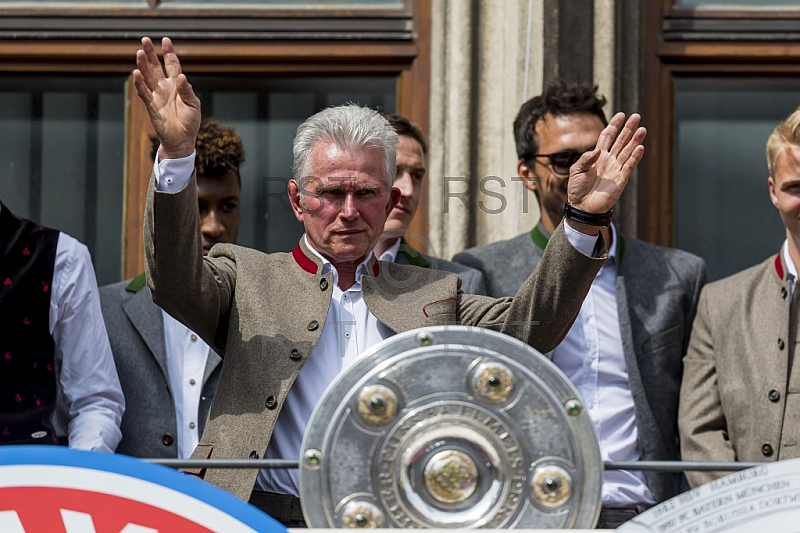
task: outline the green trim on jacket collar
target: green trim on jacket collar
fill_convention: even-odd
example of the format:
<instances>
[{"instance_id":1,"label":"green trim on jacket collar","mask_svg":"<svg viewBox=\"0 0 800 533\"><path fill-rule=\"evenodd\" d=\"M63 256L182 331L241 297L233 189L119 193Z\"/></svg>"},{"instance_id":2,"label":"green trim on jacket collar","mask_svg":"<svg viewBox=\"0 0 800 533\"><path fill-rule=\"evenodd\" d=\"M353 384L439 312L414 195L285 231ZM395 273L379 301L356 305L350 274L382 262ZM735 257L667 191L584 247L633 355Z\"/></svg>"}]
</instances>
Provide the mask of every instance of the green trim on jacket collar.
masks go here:
<instances>
[{"instance_id":1,"label":"green trim on jacket collar","mask_svg":"<svg viewBox=\"0 0 800 533\"><path fill-rule=\"evenodd\" d=\"M540 224L536 224L531 231L531 237L533 241L540 249L544 250L546 247L550 237L545 235L540 228Z\"/></svg>"},{"instance_id":2,"label":"green trim on jacket collar","mask_svg":"<svg viewBox=\"0 0 800 533\"><path fill-rule=\"evenodd\" d=\"M403 254L410 265L425 268L430 268L430 262L422 256L422 254L417 251L402 237L400 238L401 243L398 251ZM409 251L409 250L416 252L413 256Z\"/></svg>"},{"instance_id":3,"label":"green trim on jacket collar","mask_svg":"<svg viewBox=\"0 0 800 533\"><path fill-rule=\"evenodd\" d=\"M137 293L143 289L146 284L145 274L142 273L137 276L131 280L131 281L125 288L126 292Z\"/></svg>"}]
</instances>

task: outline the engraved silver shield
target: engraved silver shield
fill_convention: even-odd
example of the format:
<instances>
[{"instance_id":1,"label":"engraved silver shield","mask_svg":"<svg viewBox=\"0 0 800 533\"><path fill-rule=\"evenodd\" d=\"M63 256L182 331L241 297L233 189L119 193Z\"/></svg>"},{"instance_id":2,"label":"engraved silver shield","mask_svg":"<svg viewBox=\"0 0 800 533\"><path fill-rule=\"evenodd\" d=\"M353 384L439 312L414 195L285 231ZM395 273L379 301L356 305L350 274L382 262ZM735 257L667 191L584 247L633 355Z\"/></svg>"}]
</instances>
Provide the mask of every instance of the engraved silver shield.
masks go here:
<instances>
[{"instance_id":1,"label":"engraved silver shield","mask_svg":"<svg viewBox=\"0 0 800 533\"><path fill-rule=\"evenodd\" d=\"M556 366L531 347L507 335L464 325L417 329L392 337L370 349L330 384L310 418L303 441L299 475L301 501L309 528L592 528L600 511L603 470L597 436L576 389Z\"/></svg>"}]
</instances>

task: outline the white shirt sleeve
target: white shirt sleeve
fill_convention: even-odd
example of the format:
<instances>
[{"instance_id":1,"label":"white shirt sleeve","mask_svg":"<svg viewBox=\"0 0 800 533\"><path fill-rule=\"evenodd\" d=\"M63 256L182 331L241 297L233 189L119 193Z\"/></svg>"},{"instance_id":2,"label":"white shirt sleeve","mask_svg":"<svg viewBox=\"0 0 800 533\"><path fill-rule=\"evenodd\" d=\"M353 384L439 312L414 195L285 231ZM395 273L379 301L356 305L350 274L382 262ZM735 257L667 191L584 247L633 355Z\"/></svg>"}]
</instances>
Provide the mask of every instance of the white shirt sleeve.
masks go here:
<instances>
[{"instance_id":1,"label":"white shirt sleeve","mask_svg":"<svg viewBox=\"0 0 800 533\"><path fill-rule=\"evenodd\" d=\"M180 191L187 185L191 178L194 169L196 153L194 150L192 154L186 157L177 159L165 159L159 162L157 154L154 163L154 171L156 183L156 189L161 192L176 193Z\"/></svg>"},{"instance_id":2,"label":"white shirt sleeve","mask_svg":"<svg viewBox=\"0 0 800 533\"><path fill-rule=\"evenodd\" d=\"M69 415L69 447L78 449L113 452L121 439L120 425L125 404L100 307L99 293L90 255L86 246L64 233L59 233L53 277L49 319L51 333L54 339L59 372L58 378L65 404L62 409Z\"/></svg>"},{"instance_id":3,"label":"white shirt sleeve","mask_svg":"<svg viewBox=\"0 0 800 533\"><path fill-rule=\"evenodd\" d=\"M573 228L568 224L564 223L564 228L568 239L577 250L588 256L592 257L598 238L599 234L594 236L584 234Z\"/></svg>"}]
</instances>

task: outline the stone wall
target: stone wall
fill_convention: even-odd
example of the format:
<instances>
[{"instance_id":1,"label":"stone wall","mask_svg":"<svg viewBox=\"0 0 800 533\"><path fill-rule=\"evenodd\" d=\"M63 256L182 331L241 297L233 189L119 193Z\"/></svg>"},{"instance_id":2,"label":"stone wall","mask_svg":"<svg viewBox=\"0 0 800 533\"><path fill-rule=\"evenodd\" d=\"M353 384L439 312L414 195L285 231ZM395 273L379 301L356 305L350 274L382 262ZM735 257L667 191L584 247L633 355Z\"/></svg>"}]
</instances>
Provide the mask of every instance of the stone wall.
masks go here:
<instances>
[{"instance_id":1,"label":"stone wall","mask_svg":"<svg viewBox=\"0 0 800 533\"><path fill-rule=\"evenodd\" d=\"M518 182L512 124L521 103L540 92L545 82L555 76L593 80L608 99L607 115L619 110L630 112L638 110L639 26L639 0L433 0L429 181L429 237L432 253L447 258L465 248L505 239L529 230L539 218L535 197ZM626 233L635 235L635 200L637 179L635 175L616 210L615 220Z\"/></svg>"}]
</instances>

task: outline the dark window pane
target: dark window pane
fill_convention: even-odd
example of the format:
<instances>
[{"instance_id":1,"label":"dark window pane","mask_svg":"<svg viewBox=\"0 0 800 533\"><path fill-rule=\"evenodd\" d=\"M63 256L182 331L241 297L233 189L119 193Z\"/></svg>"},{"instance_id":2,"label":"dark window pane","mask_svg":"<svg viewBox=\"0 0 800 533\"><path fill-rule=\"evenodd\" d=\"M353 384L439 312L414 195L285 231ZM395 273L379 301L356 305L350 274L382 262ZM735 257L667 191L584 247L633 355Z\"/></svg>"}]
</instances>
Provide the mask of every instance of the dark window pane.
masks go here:
<instances>
[{"instance_id":1,"label":"dark window pane","mask_svg":"<svg viewBox=\"0 0 800 533\"><path fill-rule=\"evenodd\" d=\"M350 102L371 106L380 106L389 111L394 111L396 106L396 78L388 76L332 77L328 78L308 77L275 77L270 79L191 76L191 81L202 102L203 116L214 116L220 123L232 125L240 134L244 144L246 160L241 169L242 185L242 221L238 243L268 252L289 251L296 245L303 232L303 227L295 218L288 203L286 188L291 175L292 161L292 142L297 128L307 117L328 106Z\"/></svg>"},{"instance_id":2,"label":"dark window pane","mask_svg":"<svg viewBox=\"0 0 800 533\"><path fill-rule=\"evenodd\" d=\"M0 199L16 213L64 231L86 243L92 253L100 285L121 280L124 182L124 78L103 78L7 77L0 81ZM298 125L310 115L327 106L350 101L395 110L396 78L387 76L326 78L299 77L270 79L193 76L192 82L202 100L204 113L236 128L242 136L247 159L242 169L242 224L239 243L269 252L291 250L303 232L289 208L286 196L286 184L291 176L291 143Z\"/></svg>"},{"instance_id":3,"label":"dark window pane","mask_svg":"<svg viewBox=\"0 0 800 533\"><path fill-rule=\"evenodd\" d=\"M92 254L99 284L117 281L121 278L122 239L124 126L124 77L73 77L67 78L45 77L9 77L0 78L0 163L3 171L0 177L0 198L15 213L63 231L85 243Z\"/></svg>"},{"instance_id":4,"label":"dark window pane","mask_svg":"<svg viewBox=\"0 0 800 533\"><path fill-rule=\"evenodd\" d=\"M143 6L147 6L147 0L72 0L46 0L47 4L75 4L78 6L88 4L106 4L102 7L113 6L113 4L124 4L128 5L133 4L140 4ZM5 4L21 4L20 0L0 0L0 5Z\"/></svg>"},{"instance_id":5,"label":"dark window pane","mask_svg":"<svg viewBox=\"0 0 800 533\"><path fill-rule=\"evenodd\" d=\"M330 4L328 5L336 4L338 7L344 4L348 7L367 7L375 5L383 7L390 6L402 7L402 2L395 0L348 0L346 3L341 0L161 0L160 5L179 4L200 4L204 5L217 4L229 5L238 4L258 4L275 6L305 8L309 7Z\"/></svg>"},{"instance_id":6,"label":"dark window pane","mask_svg":"<svg viewBox=\"0 0 800 533\"><path fill-rule=\"evenodd\" d=\"M675 80L675 167L674 188L675 210L675 246L696 253L707 261L710 280L718 279L758 263L778 251L785 237L785 230L778 212L770 202L767 183L768 171L765 154L766 141L773 129L800 104L800 78L693 78Z\"/></svg>"},{"instance_id":7,"label":"dark window pane","mask_svg":"<svg viewBox=\"0 0 800 533\"><path fill-rule=\"evenodd\" d=\"M674 5L679 6L737 6L760 7L789 6L797 7L797 0L674 0Z\"/></svg>"}]
</instances>

